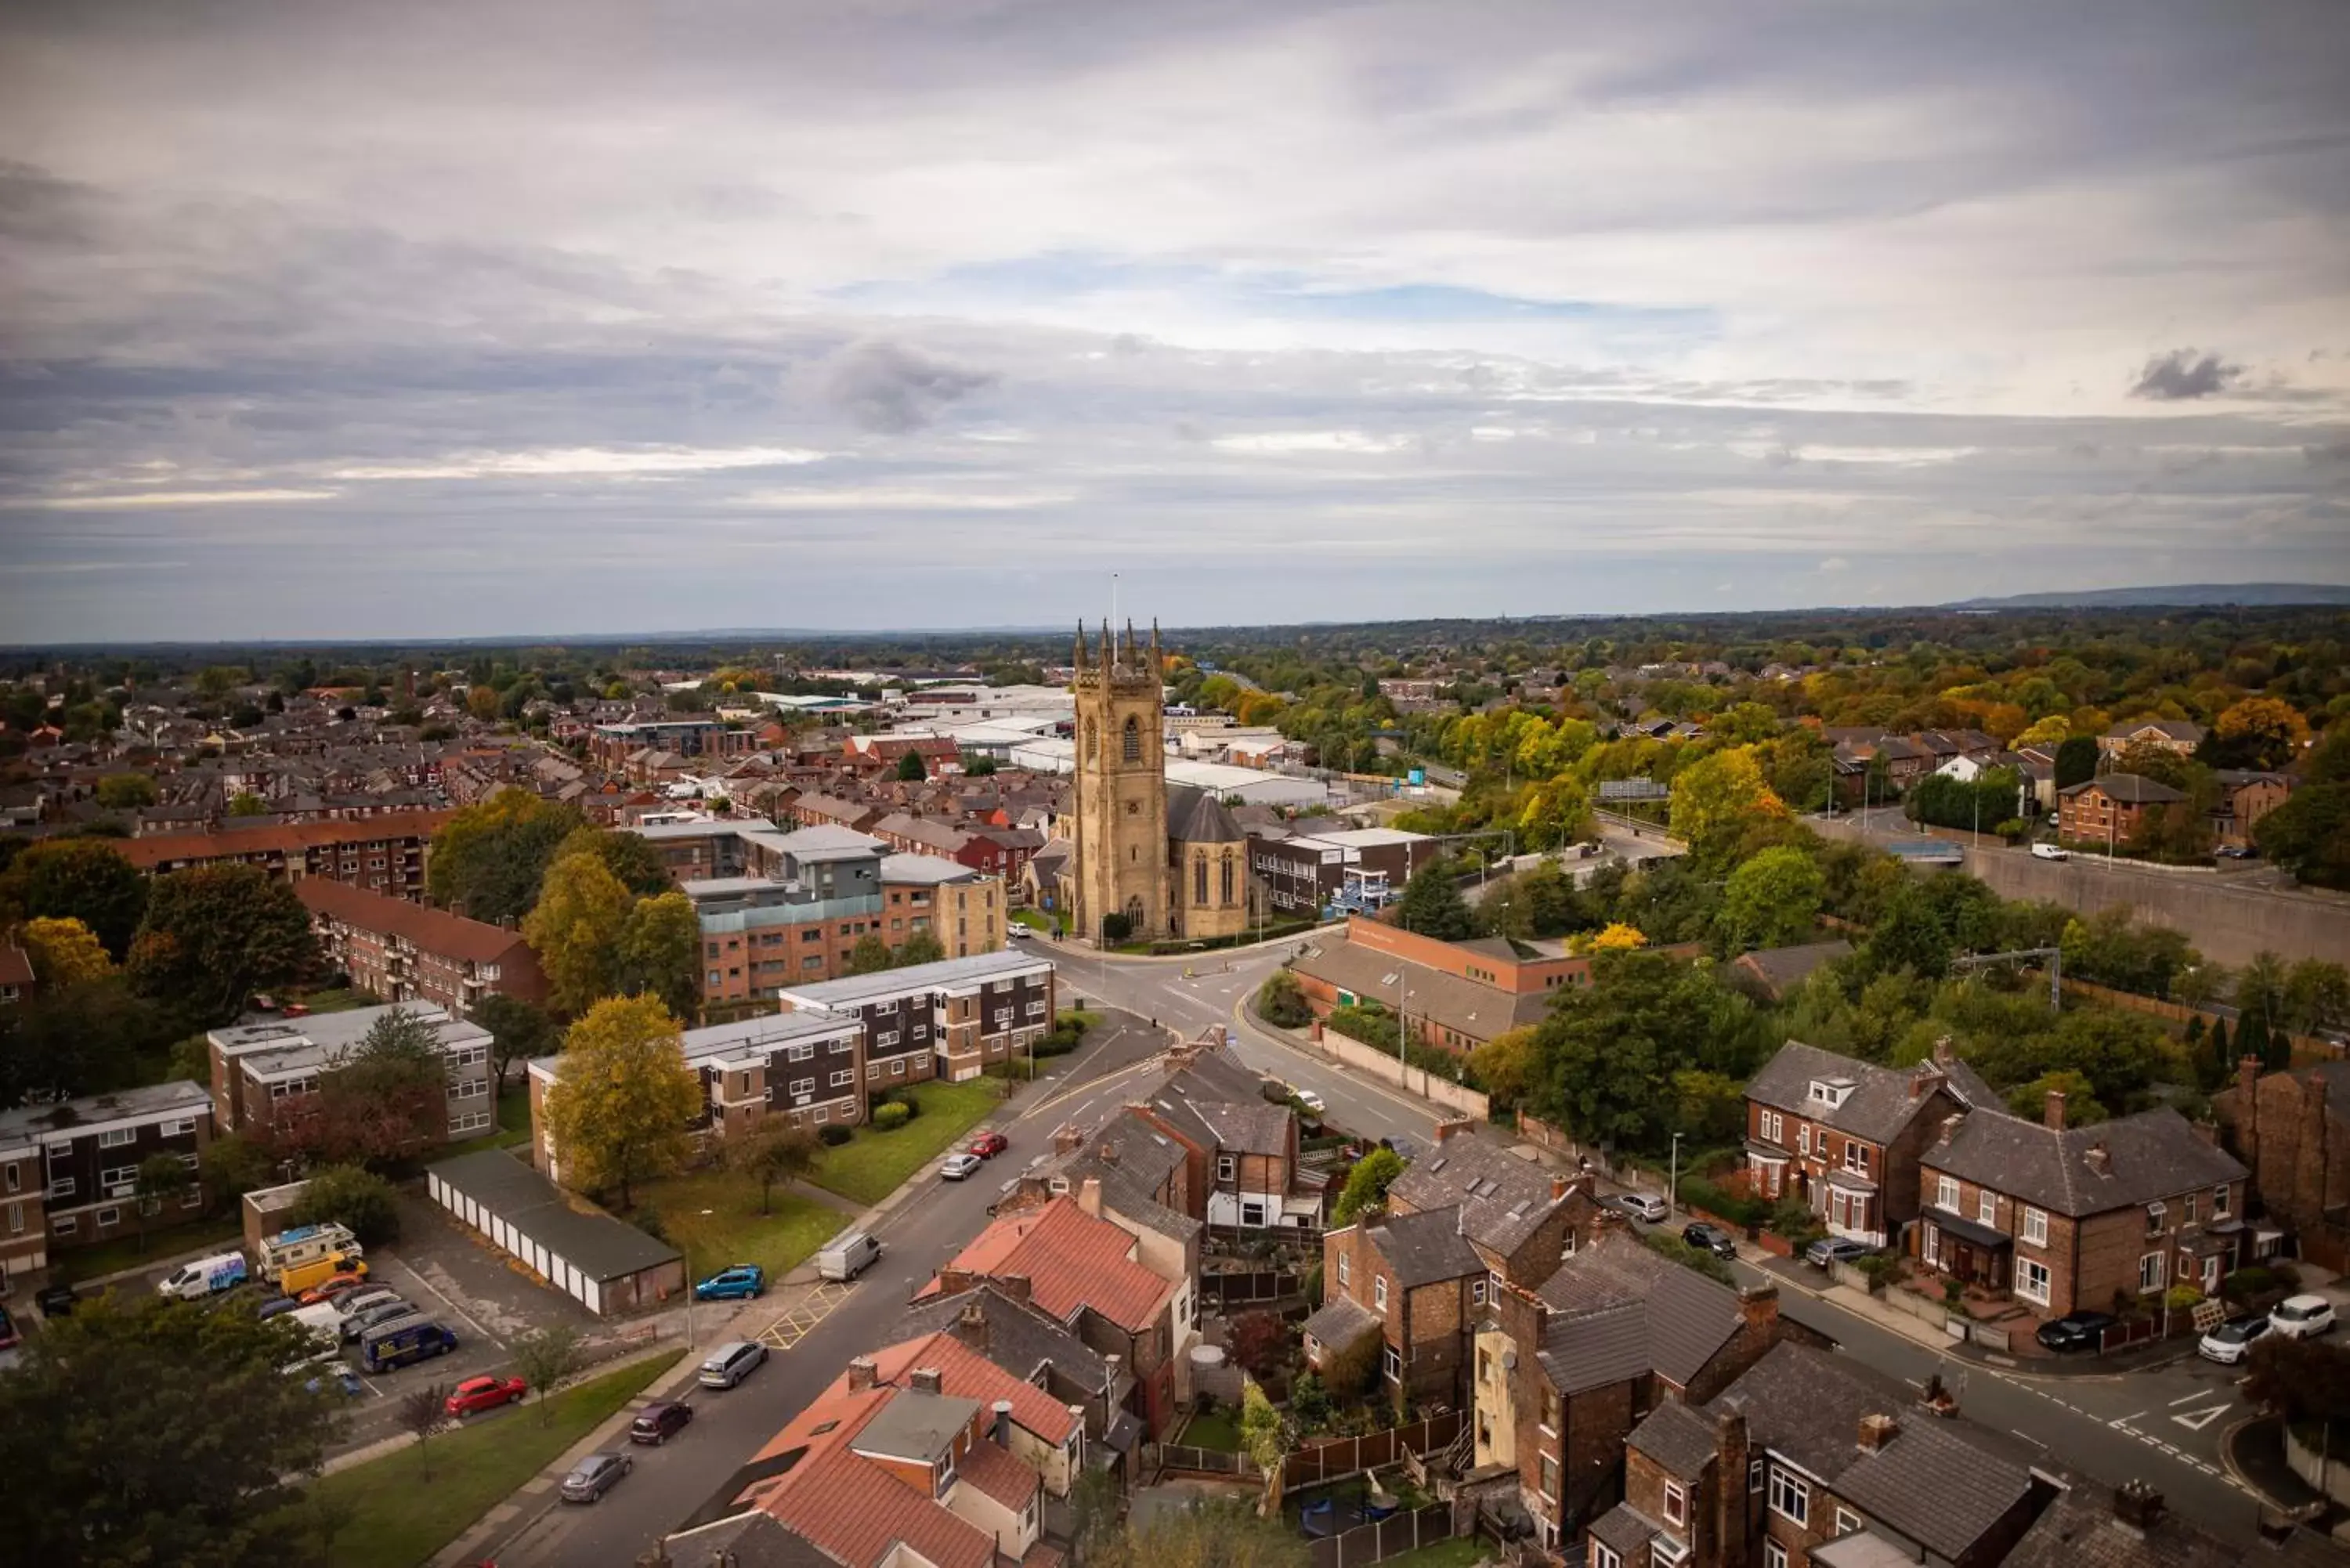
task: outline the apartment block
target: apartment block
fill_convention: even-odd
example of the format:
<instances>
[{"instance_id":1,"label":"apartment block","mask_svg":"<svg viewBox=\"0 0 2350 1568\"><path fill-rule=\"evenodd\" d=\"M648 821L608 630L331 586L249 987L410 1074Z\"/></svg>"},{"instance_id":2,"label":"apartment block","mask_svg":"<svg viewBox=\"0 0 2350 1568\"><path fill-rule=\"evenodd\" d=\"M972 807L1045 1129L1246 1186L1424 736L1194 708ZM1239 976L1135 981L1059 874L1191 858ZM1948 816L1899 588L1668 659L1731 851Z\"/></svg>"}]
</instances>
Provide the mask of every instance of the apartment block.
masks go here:
<instances>
[{"instance_id":1,"label":"apartment block","mask_svg":"<svg viewBox=\"0 0 2350 1568\"><path fill-rule=\"evenodd\" d=\"M465 1018L483 999L497 993L536 1003L546 996L546 981L536 957L519 932L338 883L310 879L297 885L297 894L309 910L323 954L359 988L391 1003L421 1002L439 1007L456 1018Z\"/></svg>"},{"instance_id":2,"label":"apartment block","mask_svg":"<svg viewBox=\"0 0 2350 1568\"><path fill-rule=\"evenodd\" d=\"M52 1251L114 1238L139 1227L138 1167L156 1154L168 1154L182 1161L192 1179L168 1217L161 1213L161 1200L146 1199L149 1216L165 1222L199 1212L206 1203L200 1175L201 1153L213 1134L213 1106L202 1085L185 1080L0 1114L0 1293L13 1278L47 1268Z\"/></svg>"},{"instance_id":3,"label":"apartment block","mask_svg":"<svg viewBox=\"0 0 2350 1568\"><path fill-rule=\"evenodd\" d=\"M394 1012L407 1012L432 1026L448 1071L446 1139L461 1139L483 1134L496 1123L490 1034L437 1005L382 1006L215 1029L207 1035L213 1110L218 1131L241 1133L266 1143L293 1138L303 1118L318 1113L322 1085L347 1060L379 1020Z\"/></svg>"},{"instance_id":4,"label":"apartment block","mask_svg":"<svg viewBox=\"0 0 2350 1568\"><path fill-rule=\"evenodd\" d=\"M430 841L454 813L432 810L389 813L355 820L303 822L242 827L229 826L217 832L157 835L119 841L114 846L136 867L154 875L215 864L255 864L277 880L329 880L390 897L421 902Z\"/></svg>"}]
</instances>

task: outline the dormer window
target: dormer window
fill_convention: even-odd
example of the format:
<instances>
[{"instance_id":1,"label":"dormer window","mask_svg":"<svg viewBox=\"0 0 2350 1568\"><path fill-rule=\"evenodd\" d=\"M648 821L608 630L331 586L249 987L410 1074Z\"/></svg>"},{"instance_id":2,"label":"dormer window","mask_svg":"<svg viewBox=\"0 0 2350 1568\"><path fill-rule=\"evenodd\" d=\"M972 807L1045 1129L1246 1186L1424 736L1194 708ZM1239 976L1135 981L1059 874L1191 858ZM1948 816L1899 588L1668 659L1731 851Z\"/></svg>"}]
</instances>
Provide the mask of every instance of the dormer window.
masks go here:
<instances>
[{"instance_id":1,"label":"dormer window","mask_svg":"<svg viewBox=\"0 0 2350 1568\"><path fill-rule=\"evenodd\" d=\"M1848 1079L1812 1080L1810 1086L1811 1097L1832 1108L1840 1107L1855 1088L1854 1081Z\"/></svg>"}]
</instances>

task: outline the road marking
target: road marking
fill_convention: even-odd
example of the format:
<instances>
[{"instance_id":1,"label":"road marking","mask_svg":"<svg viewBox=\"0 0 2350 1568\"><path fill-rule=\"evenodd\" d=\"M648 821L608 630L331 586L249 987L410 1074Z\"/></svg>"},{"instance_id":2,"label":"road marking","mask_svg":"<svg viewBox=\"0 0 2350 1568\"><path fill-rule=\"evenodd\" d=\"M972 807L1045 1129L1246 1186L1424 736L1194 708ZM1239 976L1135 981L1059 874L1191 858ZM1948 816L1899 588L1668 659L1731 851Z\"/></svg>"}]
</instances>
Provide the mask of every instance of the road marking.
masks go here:
<instances>
[{"instance_id":1,"label":"road marking","mask_svg":"<svg viewBox=\"0 0 2350 1568\"><path fill-rule=\"evenodd\" d=\"M833 1312L854 1292L855 1284L826 1282L808 1288L806 1294L756 1335L758 1341L778 1350L790 1351Z\"/></svg>"},{"instance_id":2,"label":"road marking","mask_svg":"<svg viewBox=\"0 0 2350 1568\"><path fill-rule=\"evenodd\" d=\"M400 1259L401 1266L430 1292L439 1299L477 1335L502 1349L505 1347L503 1343L461 1309L452 1299L441 1290L419 1269Z\"/></svg>"},{"instance_id":3,"label":"road marking","mask_svg":"<svg viewBox=\"0 0 2350 1568\"><path fill-rule=\"evenodd\" d=\"M2232 1407L2232 1402L2225 1402L2202 1410L2172 1417L2174 1422L2193 1430L2200 1431L2215 1418Z\"/></svg>"},{"instance_id":4,"label":"road marking","mask_svg":"<svg viewBox=\"0 0 2350 1568\"><path fill-rule=\"evenodd\" d=\"M2116 1418L2106 1423L2110 1428L2120 1428L2148 1412L2142 1410L2125 1417Z\"/></svg>"},{"instance_id":5,"label":"road marking","mask_svg":"<svg viewBox=\"0 0 2350 1568\"><path fill-rule=\"evenodd\" d=\"M2208 1392L2198 1390L2169 1402L2170 1407L2174 1408L2180 1405L2209 1397Z\"/></svg>"},{"instance_id":6,"label":"road marking","mask_svg":"<svg viewBox=\"0 0 2350 1568\"><path fill-rule=\"evenodd\" d=\"M2010 1428L2011 1432L2036 1447L2043 1449L2050 1447L2046 1442L2020 1428Z\"/></svg>"}]
</instances>

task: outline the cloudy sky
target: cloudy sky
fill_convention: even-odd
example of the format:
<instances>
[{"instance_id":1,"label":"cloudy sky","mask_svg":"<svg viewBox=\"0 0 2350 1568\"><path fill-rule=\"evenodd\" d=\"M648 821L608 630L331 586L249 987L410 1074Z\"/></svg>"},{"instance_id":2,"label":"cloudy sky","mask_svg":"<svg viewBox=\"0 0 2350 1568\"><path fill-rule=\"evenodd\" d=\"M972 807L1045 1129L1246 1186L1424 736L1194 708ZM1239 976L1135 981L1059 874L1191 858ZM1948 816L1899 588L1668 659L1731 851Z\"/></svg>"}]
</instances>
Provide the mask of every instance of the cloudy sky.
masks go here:
<instances>
[{"instance_id":1,"label":"cloudy sky","mask_svg":"<svg viewBox=\"0 0 2350 1568\"><path fill-rule=\"evenodd\" d=\"M2336 0L1884 5L1319 4L1305 0L695 0L93 3L0 13L0 640L619 632L704 628L1055 625L1121 605L1174 624L1940 601L1981 593L2193 581L2350 581L2350 8Z\"/></svg>"}]
</instances>

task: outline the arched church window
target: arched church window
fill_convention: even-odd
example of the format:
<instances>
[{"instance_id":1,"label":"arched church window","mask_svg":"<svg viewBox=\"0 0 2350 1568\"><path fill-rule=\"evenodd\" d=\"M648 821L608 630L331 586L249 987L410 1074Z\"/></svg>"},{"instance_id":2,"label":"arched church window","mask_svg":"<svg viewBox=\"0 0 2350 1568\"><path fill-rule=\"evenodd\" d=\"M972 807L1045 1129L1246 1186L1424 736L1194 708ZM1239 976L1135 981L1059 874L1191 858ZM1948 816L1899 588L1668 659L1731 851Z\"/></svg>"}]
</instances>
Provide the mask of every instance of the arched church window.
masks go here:
<instances>
[{"instance_id":1,"label":"arched church window","mask_svg":"<svg viewBox=\"0 0 2350 1568\"><path fill-rule=\"evenodd\" d=\"M1085 724L1084 740L1084 754L1090 755L1095 754L1097 747L1097 723L1093 718L1087 718Z\"/></svg>"},{"instance_id":2,"label":"arched church window","mask_svg":"<svg viewBox=\"0 0 2350 1568\"><path fill-rule=\"evenodd\" d=\"M1235 902L1235 867L1234 857L1229 850L1222 855L1221 868L1221 904L1228 908Z\"/></svg>"},{"instance_id":3,"label":"arched church window","mask_svg":"<svg viewBox=\"0 0 2350 1568\"><path fill-rule=\"evenodd\" d=\"M1129 714L1125 722L1123 732L1123 761L1129 763L1140 762L1142 755L1141 735L1137 719Z\"/></svg>"},{"instance_id":4,"label":"arched church window","mask_svg":"<svg viewBox=\"0 0 2350 1568\"><path fill-rule=\"evenodd\" d=\"M1193 871L1194 877L1193 903L1199 906L1205 906L1208 899L1208 881L1209 870L1207 857L1203 852L1195 856Z\"/></svg>"}]
</instances>

